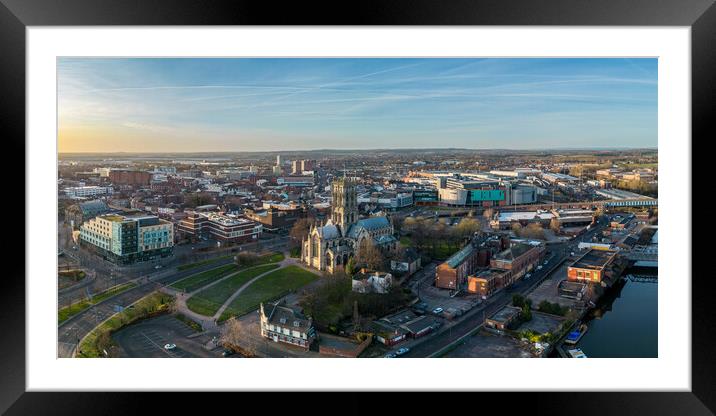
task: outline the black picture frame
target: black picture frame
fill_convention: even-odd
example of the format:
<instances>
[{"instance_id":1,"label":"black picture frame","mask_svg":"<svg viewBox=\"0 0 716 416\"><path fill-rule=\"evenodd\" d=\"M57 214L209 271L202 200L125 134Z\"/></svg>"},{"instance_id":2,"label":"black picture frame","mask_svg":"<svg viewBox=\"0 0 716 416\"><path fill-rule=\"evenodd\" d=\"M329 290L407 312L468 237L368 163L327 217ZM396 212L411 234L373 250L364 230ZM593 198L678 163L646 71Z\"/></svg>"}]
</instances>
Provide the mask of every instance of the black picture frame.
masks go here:
<instances>
[{"instance_id":1,"label":"black picture frame","mask_svg":"<svg viewBox=\"0 0 716 416\"><path fill-rule=\"evenodd\" d=\"M2 93L0 117L2 121L6 154L22 164L25 146L25 54L26 26L177 25L495 25L598 26L682 26L691 28L692 102L692 138L708 139L716 110L716 7L713 0L556 0L551 1L507 0L474 1L463 0L439 2L430 0L341 2L290 2L275 4L270 2L177 0L133 1L109 0L0 0L0 89ZM716 318L712 304L713 276L692 274L692 392L527 393L522 397L513 397L515 393L501 393L489 399L507 404L510 409L540 414L681 414L712 414L716 408L716 370L713 347ZM1 375L0 410L9 414L114 414L145 411L146 394L138 401L128 393L25 393L25 305L24 264L17 262L15 271L3 275L1 325L4 341L0 345ZM342 398L341 412L365 413L374 411L373 403L350 395ZM171 400L162 394L163 413L172 413L185 409L187 395L172 394ZM413 406L420 407L422 402L394 397L389 400L406 412ZM219 411L221 401L237 404L234 394L212 398L211 411ZM23 236L20 221L11 221L7 233ZM25 250L25 239L15 238L11 247L16 251ZM476 404L486 400L483 394L473 395L463 400ZM693 258L701 257L706 250L693 245ZM691 268L691 259L677 259L685 263L685 272ZM257 404L269 398L256 398Z\"/></svg>"}]
</instances>

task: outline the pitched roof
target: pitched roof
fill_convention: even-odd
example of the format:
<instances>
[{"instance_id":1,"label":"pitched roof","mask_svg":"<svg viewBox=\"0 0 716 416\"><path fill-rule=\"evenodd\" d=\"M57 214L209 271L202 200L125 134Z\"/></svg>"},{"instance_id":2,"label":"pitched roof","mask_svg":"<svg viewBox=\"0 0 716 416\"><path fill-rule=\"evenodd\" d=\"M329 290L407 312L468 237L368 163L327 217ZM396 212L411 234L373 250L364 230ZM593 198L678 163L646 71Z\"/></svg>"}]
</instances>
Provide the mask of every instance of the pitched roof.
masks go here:
<instances>
[{"instance_id":1,"label":"pitched roof","mask_svg":"<svg viewBox=\"0 0 716 416\"><path fill-rule=\"evenodd\" d=\"M312 325L312 321L310 318L306 318L303 314L291 308L285 306L281 306L277 304L270 303L265 306L264 311L268 319L268 322L272 324L277 324L304 332L308 330Z\"/></svg>"},{"instance_id":2,"label":"pitched roof","mask_svg":"<svg viewBox=\"0 0 716 416\"><path fill-rule=\"evenodd\" d=\"M363 229L370 231L390 227L390 223L386 216L376 216L369 218L358 220L355 224L351 225L346 235L351 238L357 238L360 233Z\"/></svg>"},{"instance_id":3,"label":"pitched roof","mask_svg":"<svg viewBox=\"0 0 716 416\"><path fill-rule=\"evenodd\" d=\"M328 239L340 238L340 232L337 226L335 225L329 220L325 225L321 227L317 227L318 232L323 238Z\"/></svg>"}]
</instances>

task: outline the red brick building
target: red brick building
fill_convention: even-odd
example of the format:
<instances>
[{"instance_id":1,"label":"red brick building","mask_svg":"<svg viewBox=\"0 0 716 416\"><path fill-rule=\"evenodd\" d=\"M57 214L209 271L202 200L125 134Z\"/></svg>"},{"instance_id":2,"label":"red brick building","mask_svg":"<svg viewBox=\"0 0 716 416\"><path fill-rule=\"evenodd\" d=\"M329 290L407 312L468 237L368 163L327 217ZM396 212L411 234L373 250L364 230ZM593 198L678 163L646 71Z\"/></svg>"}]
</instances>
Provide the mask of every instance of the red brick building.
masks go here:
<instances>
[{"instance_id":1,"label":"red brick building","mask_svg":"<svg viewBox=\"0 0 716 416\"><path fill-rule=\"evenodd\" d=\"M118 185L149 185L151 181L152 175L151 173L142 171L122 170L111 170L109 173L109 178L112 183Z\"/></svg>"},{"instance_id":2,"label":"red brick building","mask_svg":"<svg viewBox=\"0 0 716 416\"><path fill-rule=\"evenodd\" d=\"M440 288L457 290L465 287L468 276L475 272L479 265L479 252L474 245L470 243L441 264L437 266L435 282L436 287Z\"/></svg>"},{"instance_id":3,"label":"red brick building","mask_svg":"<svg viewBox=\"0 0 716 416\"><path fill-rule=\"evenodd\" d=\"M601 283L607 277L606 275L610 267L614 262L617 256L617 252L612 250L605 250L591 249L568 267L567 274L568 281L579 282L584 282Z\"/></svg>"}]
</instances>

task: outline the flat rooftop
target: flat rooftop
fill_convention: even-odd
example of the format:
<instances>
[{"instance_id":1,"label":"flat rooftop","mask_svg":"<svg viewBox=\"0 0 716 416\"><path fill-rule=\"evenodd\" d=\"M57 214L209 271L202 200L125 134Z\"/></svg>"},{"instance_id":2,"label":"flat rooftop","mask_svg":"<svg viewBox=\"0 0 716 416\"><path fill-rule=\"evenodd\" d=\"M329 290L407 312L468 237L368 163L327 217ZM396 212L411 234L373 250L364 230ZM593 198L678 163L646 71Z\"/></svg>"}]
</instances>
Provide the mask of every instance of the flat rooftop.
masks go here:
<instances>
[{"instance_id":1,"label":"flat rooftop","mask_svg":"<svg viewBox=\"0 0 716 416\"><path fill-rule=\"evenodd\" d=\"M597 270L602 269L617 255L616 251L606 250L591 249L580 258L575 261L570 267Z\"/></svg>"},{"instance_id":2,"label":"flat rooftop","mask_svg":"<svg viewBox=\"0 0 716 416\"><path fill-rule=\"evenodd\" d=\"M501 309L490 317L489 319L493 321L501 322L505 322L511 319L516 315L520 313L521 310L519 308L511 306L506 306Z\"/></svg>"},{"instance_id":3,"label":"flat rooftop","mask_svg":"<svg viewBox=\"0 0 716 416\"><path fill-rule=\"evenodd\" d=\"M540 220L551 220L555 215L549 212L543 212L530 211L526 212L499 212L499 222L522 221L528 221L537 219Z\"/></svg>"}]
</instances>

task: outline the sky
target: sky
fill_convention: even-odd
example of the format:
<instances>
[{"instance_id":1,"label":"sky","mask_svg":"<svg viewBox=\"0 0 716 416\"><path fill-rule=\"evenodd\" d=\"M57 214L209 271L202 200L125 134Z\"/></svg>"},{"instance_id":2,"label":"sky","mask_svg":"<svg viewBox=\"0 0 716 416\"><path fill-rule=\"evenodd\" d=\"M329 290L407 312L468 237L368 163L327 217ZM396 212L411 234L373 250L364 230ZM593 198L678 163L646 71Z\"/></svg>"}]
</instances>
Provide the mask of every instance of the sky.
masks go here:
<instances>
[{"instance_id":1,"label":"sky","mask_svg":"<svg viewBox=\"0 0 716 416\"><path fill-rule=\"evenodd\" d=\"M657 58L542 59L464 58L58 58L58 152L177 152L278 151L321 149L453 148L482 149L622 148L657 147Z\"/></svg>"}]
</instances>

